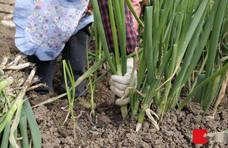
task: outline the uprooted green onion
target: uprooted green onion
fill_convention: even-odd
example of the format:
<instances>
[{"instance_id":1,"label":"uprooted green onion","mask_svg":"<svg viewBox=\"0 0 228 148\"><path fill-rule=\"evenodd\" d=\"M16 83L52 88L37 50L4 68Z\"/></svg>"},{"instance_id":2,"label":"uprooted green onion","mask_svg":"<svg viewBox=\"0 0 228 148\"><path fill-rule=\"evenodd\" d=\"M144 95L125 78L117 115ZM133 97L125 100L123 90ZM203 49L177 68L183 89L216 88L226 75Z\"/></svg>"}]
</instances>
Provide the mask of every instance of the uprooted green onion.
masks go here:
<instances>
[{"instance_id":1,"label":"uprooted green onion","mask_svg":"<svg viewBox=\"0 0 228 148\"><path fill-rule=\"evenodd\" d=\"M126 35L125 14L125 1L119 1L121 2L108 0L109 19L111 26L113 42L114 42L114 57L115 61L112 61L109 51L112 51L108 49L107 41L105 35L104 26L103 26L100 12L97 0L92 0L92 3L94 11L94 15L96 27L98 30L99 37L101 38L102 44L105 54L107 60L110 68L113 74L124 75L126 72L126 66L127 61L126 50ZM127 106L122 106L121 109L122 117L125 119L128 113L128 109Z\"/></svg>"}]
</instances>

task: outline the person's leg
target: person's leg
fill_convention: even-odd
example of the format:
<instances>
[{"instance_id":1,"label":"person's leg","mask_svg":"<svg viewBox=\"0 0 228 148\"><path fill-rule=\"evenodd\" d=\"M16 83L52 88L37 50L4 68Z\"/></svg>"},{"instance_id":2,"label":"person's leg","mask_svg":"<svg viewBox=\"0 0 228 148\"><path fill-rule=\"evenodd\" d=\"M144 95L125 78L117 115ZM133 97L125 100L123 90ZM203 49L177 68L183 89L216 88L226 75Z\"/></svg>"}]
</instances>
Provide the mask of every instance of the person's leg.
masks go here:
<instances>
[{"instance_id":1,"label":"person's leg","mask_svg":"<svg viewBox=\"0 0 228 148\"><path fill-rule=\"evenodd\" d=\"M77 80L85 71L87 59L87 52L89 40L89 35L87 27L78 32L76 35L72 36L66 44L66 45L63 51L63 59L65 59L69 61L72 68L75 80ZM78 96L85 95L86 81L83 81L76 89L76 95Z\"/></svg>"},{"instance_id":2,"label":"person's leg","mask_svg":"<svg viewBox=\"0 0 228 148\"><path fill-rule=\"evenodd\" d=\"M54 91L53 86L53 80L56 69L56 60L48 61L41 61L35 56L28 56L28 60L33 63L35 63L35 64L37 68L37 74L41 83L43 83L47 85L47 87L40 87L35 90L37 92L41 94L48 94L46 93L52 92Z\"/></svg>"}]
</instances>

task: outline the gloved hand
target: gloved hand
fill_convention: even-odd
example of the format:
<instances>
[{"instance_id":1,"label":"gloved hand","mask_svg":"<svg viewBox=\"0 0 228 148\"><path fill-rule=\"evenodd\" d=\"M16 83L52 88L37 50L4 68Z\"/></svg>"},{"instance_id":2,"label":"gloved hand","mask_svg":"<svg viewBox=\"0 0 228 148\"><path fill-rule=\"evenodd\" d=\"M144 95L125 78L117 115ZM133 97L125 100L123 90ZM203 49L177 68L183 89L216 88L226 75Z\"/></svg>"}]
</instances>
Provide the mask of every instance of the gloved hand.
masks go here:
<instances>
[{"instance_id":1,"label":"gloved hand","mask_svg":"<svg viewBox=\"0 0 228 148\"><path fill-rule=\"evenodd\" d=\"M129 89L127 88L136 86L137 76L137 71L133 68L134 66L134 62L133 58L129 58L128 60L127 58L127 71L125 75L124 76L120 75L112 75L110 79L110 88L113 93L117 96L120 97L115 101L116 105L122 106L126 105L130 102L130 98L128 97ZM132 79L131 77L132 75Z\"/></svg>"}]
</instances>

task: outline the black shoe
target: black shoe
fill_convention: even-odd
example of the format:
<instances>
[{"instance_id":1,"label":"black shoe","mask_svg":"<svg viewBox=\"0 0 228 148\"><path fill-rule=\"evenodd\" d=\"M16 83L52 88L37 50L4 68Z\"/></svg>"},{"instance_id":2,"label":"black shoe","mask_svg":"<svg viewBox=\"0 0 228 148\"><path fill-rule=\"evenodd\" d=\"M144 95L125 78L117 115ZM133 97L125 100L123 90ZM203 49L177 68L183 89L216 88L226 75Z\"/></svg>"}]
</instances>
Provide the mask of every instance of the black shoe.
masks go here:
<instances>
[{"instance_id":1,"label":"black shoe","mask_svg":"<svg viewBox=\"0 0 228 148\"><path fill-rule=\"evenodd\" d=\"M53 90L52 90L47 86L41 86L39 87L33 90L40 95L42 95L53 94Z\"/></svg>"},{"instance_id":2,"label":"black shoe","mask_svg":"<svg viewBox=\"0 0 228 148\"><path fill-rule=\"evenodd\" d=\"M41 95L45 95L49 93L53 93L54 92L53 85L53 79L56 69L56 60L48 61L41 61L35 56L29 56L28 59L31 62L35 63L35 64L37 68L37 74L39 78L39 81L37 82L45 84L47 86L42 86L38 88L35 89L35 91Z\"/></svg>"}]
</instances>

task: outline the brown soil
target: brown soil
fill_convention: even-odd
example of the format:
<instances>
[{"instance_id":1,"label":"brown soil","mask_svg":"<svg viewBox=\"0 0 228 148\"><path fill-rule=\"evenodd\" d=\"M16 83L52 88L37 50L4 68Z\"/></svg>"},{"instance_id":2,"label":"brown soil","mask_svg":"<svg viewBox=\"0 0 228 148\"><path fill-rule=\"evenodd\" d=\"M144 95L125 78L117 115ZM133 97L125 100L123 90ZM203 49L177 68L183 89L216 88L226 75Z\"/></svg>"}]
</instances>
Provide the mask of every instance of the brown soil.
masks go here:
<instances>
[{"instance_id":1,"label":"brown soil","mask_svg":"<svg viewBox=\"0 0 228 148\"><path fill-rule=\"evenodd\" d=\"M108 95L96 97L98 102L98 108L96 112L96 121L92 123L88 110L79 105L76 105L76 113L81 115L77 120L78 129L76 129L77 136L75 140L73 137L73 124L70 120L67 124L63 125L63 122L66 116L67 112L60 108L66 107L66 100L61 100L46 106L41 106L35 109L34 110L43 135L44 147L73 147L92 147L96 148L103 147L122 147L148 148L155 147L153 148L186 147L194 147L191 142L191 131L194 129L206 129L210 132L222 131L227 129L228 121L228 109L220 108L219 111L214 120L208 119L197 103L192 103L182 111L172 111L165 116L164 120L160 126L161 130L157 131L149 122L145 122L141 131L135 133L135 122L130 120L122 121L119 110L119 108L110 104L100 104L98 99L103 97L110 99ZM223 147L228 147L228 145L219 144L212 141L211 140L208 146L225 148ZM101 83L98 88L98 93L108 89Z\"/></svg>"},{"instance_id":2,"label":"brown soil","mask_svg":"<svg viewBox=\"0 0 228 148\"><path fill-rule=\"evenodd\" d=\"M16 50L15 46L14 45L14 38L13 40L14 34L14 29L10 29L5 27L1 25L0 26L0 58L2 58L4 54L4 56L6 56L10 54L15 54Z\"/></svg>"},{"instance_id":3,"label":"brown soil","mask_svg":"<svg viewBox=\"0 0 228 148\"><path fill-rule=\"evenodd\" d=\"M194 103L189 104L183 111L171 111L164 117L164 121L160 124L161 130L157 132L154 127L149 122L145 121L142 130L138 132L135 132L135 122L130 120L123 121L121 118L119 108L113 105L114 97L108 89L107 81L103 80L98 84L95 97L97 105L96 118L92 120L90 116L90 111L81 105L80 106L77 100L75 107L75 114L80 115L77 119L76 137L74 139L73 125L75 124L69 119L64 126L63 123L67 114L67 110L64 108L68 105L65 99L57 101L51 104L34 108L34 112L41 131L43 146L45 148L56 148L60 147L64 148L89 147L96 148L103 147L148 148L154 147L155 148L195 147L191 142L191 131L196 128L204 128L211 132L222 131L228 128L228 108L223 106L220 107L214 120L208 119L201 109L198 104ZM13 39L14 31L1 26L0 27L0 61L2 56L13 56L16 52ZM32 104L35 104L49 98L49 96L40 96L34 93L28 94L31 99ZM228 146L223 144L214 143L210 141L209 145L203 147L219 147L223 148ZM85 98L80 98L83 99L89 101ZM211 112L208 113L210 116Z\"/></svg>"}]
</instances>

